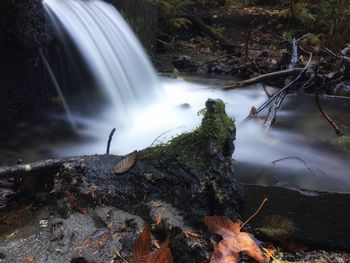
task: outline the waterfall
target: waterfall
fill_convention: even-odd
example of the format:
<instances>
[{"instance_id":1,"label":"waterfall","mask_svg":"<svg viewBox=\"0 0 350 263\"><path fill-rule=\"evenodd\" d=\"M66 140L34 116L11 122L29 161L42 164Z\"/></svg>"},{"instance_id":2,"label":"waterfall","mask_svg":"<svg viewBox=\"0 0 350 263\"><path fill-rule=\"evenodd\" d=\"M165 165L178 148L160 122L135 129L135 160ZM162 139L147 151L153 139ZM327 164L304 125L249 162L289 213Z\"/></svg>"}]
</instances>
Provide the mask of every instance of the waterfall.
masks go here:
<instances>
[{"instance_id":1,"label":"waterfall","mask_svg":"<svg viewBox=\"0 0 350 263\"><path fill-rule=\"evenodd\" d=\"M80 53L88 67L98 87L99 91L107 102L109 109L113 108L114 119L118 119L118 123L127 123L130 119L135 108L142 108L142 106L148 105L162 94L158 77L147 57L140 43L126 22L116 9L111 5L99 0L91 0L87 1L79 0L44 0L43 3L46 11L52 23L57 30L58 36L61 42L67 41L64 35L68 34Z\"/></svg>"}]
</instances>

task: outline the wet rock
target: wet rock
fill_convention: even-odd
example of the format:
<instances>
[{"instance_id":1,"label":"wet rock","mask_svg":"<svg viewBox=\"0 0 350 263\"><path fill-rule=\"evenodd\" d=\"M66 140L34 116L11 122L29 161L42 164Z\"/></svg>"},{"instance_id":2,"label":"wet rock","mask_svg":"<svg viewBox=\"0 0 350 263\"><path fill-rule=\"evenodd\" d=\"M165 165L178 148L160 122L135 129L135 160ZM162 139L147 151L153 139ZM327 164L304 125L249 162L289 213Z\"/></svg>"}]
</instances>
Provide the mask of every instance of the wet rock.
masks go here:
<instances>
[{"instance_id":1,"label":"wet rock","mask_svg":"<svg viewBox=\"0 0 350 263\"><path fill-rule=\"evenodd\" d=\"M181 56L174 57L173 61L172 63L175 68L179 70L192 70L190 71L196 70L197 67L196 67L192 61L191 57L189 56L185 56L181 55Z\"/></svg>"},{"instance_id":2,"label":"wet rock","mask_svg":"<svg viewBox=\"0 0 350 263\"><path fill-rule=\"evenodd\" d=\"M332 93L335 95L340 96L345 96L349 97L350 95L350 82L343 82L338 84L337 84L335 88L334 88Z\"/></svg>"},{"instance_id":3,"label":"wet rock","mask_svg":"<svg viewBox=\"0 0 350 263\"><path fill-rule=\"evenodd\" d=\"M157 38L156 45L156 53L164 53L170 50L170 46L169 43L166 42L162 40L158 39Z\"/></svg>"},{"instance_id":4,"label":"wet rock","mask_svg":"<svg viewBox=\"0 0 350 263\"><path fill-rule=\"evenodd\" d=\"M350 43L348 46L341 51L342 56L349 57L350 57Z\"/></svg>"},{"instance_id":5,"label":"wet rock","mask_svg":"<svg viewBox=\"0 0 350 263\"><path fill-rule=\"evenodd\" d=\"M207 73L222 74L228 74L232 72L233 71L233 67L232 66L220 65L215 65L213 66L208 66L208 68Z\"/></svg>"},{"instance_id":6,"label":"wet rock","mask_svg":"<svg viewBox=\"0 0 350 263\"><path fill-rule=\"evenodd\" d=\"M192 106L188 103L182 103L184 104L180 104L178 107L185 110L188 109L192 108L190 107Z\"/></svg>"}]
</instances>

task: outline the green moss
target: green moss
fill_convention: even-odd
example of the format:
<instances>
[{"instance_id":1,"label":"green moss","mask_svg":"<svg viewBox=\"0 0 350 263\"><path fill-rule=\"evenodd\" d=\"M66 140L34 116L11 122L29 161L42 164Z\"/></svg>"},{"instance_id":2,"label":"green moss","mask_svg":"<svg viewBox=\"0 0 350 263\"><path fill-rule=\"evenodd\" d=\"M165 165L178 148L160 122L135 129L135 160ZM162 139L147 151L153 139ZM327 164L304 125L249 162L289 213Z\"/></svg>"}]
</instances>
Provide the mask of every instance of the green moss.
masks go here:
<instances>
[{"instance_id":1,"label":"green moss","mask_svg":"<svg viewBox=\"0 0 350 263\"><path fill-rule=\"evenodd\" d=\"M339 137L335 140L335 144L338 149L345 151L350 151L350 136L342 136L340 137Z\"/></svg>"},{"instance_id":2,"label":"green moss","mask_svg":"<svg viewBox=\"0 0 350 263\"><path fill-rule=\"evenodd\" d=\"M228 140L232 139L231 135L234 128L234 121L226 115L225 106L223 100L208 100L206 103L206 108L198 113L203 115L202 124L193 131L189 133L184 133L170 140L170 142L146 149L140 153L139 158L146 160L149 159L154 160L161 159L167 161L167 165L178 165L179 162L192 168L201 168L206 164L206 160L208 157L208 148L214 147L216 152L219 153L224 151L224 147Z\"/></svg>"}]
</instances>

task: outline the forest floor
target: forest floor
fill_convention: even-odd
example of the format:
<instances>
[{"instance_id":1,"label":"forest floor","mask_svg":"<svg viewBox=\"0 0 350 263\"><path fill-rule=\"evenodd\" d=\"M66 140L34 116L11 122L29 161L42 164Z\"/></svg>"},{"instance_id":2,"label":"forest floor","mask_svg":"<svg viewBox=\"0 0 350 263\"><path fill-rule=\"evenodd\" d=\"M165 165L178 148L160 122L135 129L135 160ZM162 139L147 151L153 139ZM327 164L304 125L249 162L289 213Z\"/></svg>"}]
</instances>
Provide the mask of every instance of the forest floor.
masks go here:
<instances>
[{"instance_id":1,"label":"forest floor","mask_svg":"<svg viewBox=\"0 0 350 263\"><path fill-rule=\"evenodd\" d=\"M157 50L154 60L159 71L168 72L172 71L191 74L218 74L237 77L242 79L246 79L288 68L291 60L293 38L297 40L298 49L298 66L303 67L307 64L311 52L312 56L310 67L319 67L321 73L331 80L331 73L343 71L344 63L339 54L347 46L333 47L333 51L319 41L315 40L311 32L306 31L305 26L297 23L292 23L284 17L284 8L280 5L272 6L247 6L240 4L226 7L219 7L195 12L195 16L200 18L215 33L219 34L224 40L215 38L193 23L186 28L175 30L173 38L161 36L162 40L158 40ZM339 82L335 82L322 92L326 94L344 96L350 96L350 85L346 84L336 88ZM313 84L302 88L313 90ZM347 72L345 78L350 77Z\"/></svg>"}]
</instances>

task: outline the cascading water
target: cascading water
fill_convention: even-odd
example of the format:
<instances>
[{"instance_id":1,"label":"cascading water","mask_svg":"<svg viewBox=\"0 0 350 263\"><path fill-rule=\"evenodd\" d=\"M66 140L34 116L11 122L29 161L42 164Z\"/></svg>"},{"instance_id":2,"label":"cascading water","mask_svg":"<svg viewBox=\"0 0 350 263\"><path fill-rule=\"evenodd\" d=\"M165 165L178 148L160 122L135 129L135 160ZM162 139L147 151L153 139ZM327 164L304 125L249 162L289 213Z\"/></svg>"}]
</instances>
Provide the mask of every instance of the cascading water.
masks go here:
<instances>
[{"instance_id":1,"label":"cascading water","mask_svg":"<svg viewBox=\"0 0 350 263\"><path fill-rule=\"evenodd\" d=\"M129 122L135 108L139 108L150 103L153 100L160 96L161 90L158 78L147 57L141 45L127 23L113 6L100 0L79 1L73 0L44 0L43 4L51 20L57 31L62 42L66 41L65 36L62 31L63 27L75 44L90 69L102 95L109 104L109 109L113 108L114 116L119 125Z\"/></svg>"},{"instance_id":2,"label":"cascading water","mask_svg":"<svg viewBox=\"0 0 350 263\"><path fill-rule=\"evenodd\" d=\"M85 85L91 77L85 74L73 75L74 79L80 77L83 81L82 87L72 86L79 94L78 99L73 100L67 95L66 113L73 107L71 119L79 123L79 135L83 134L83 140L77 141L75 136L71 141L60 132L59 140L55 142L48 136L42 136L42 130L38 128L40 142L33 147L27 147L27 154L22 143L18 145L18 150L11 158L16 161L19 157L26 161L49 157L101 153L105 153L107 136L113 127L117 128L117 132L113 139L111 153L125 154L136 149L142 149L160 141L165 142L174 135L193 129L199 124L201 117L197 114L208 98L221 98L226 104L227 113L236 119L237 131L236 149L234 155L238 175L241 181L271 185L277 183L309 189L341 191L346 191L350 189L348 153L338 149L333 132L325 121L321 118L317 108L312 102L313 97L303 96L288 96L279 113L277 121L267 134L258 120L252 120L241 126L252 106L260 106L266 99L264 92L255 87L226 91L210 88L223 84L223 81L213 82L209 79L202 79L201 85L167 78L158 78L140 44L124 20L112 6L99 0L44 0L44 5L71 60L67 62L62 56L59 60L64 62L61 68L69 68L73 61L81 68L86 64L99 89L96 93L88 92ZM332 103L333 115L343 116L343 122L349 119L349 103L338 99L325 99L321 101L326 106ZM81 108L82 100L79 96L87 98L93 113L99 110L98 114L81 114L77 109ZM83 62L72 59L72 45L66 41L67 33L83 58ZM102 96L104 108L96 107L95 101ZM0 152L9 153L3 146ZM9 143L10 152L15 148ZM343 130L349 133L349 127ZM22 129L18 129L22 137ZM57 81L61 80L58 74Z\"/></svg>"}]
</instances>

